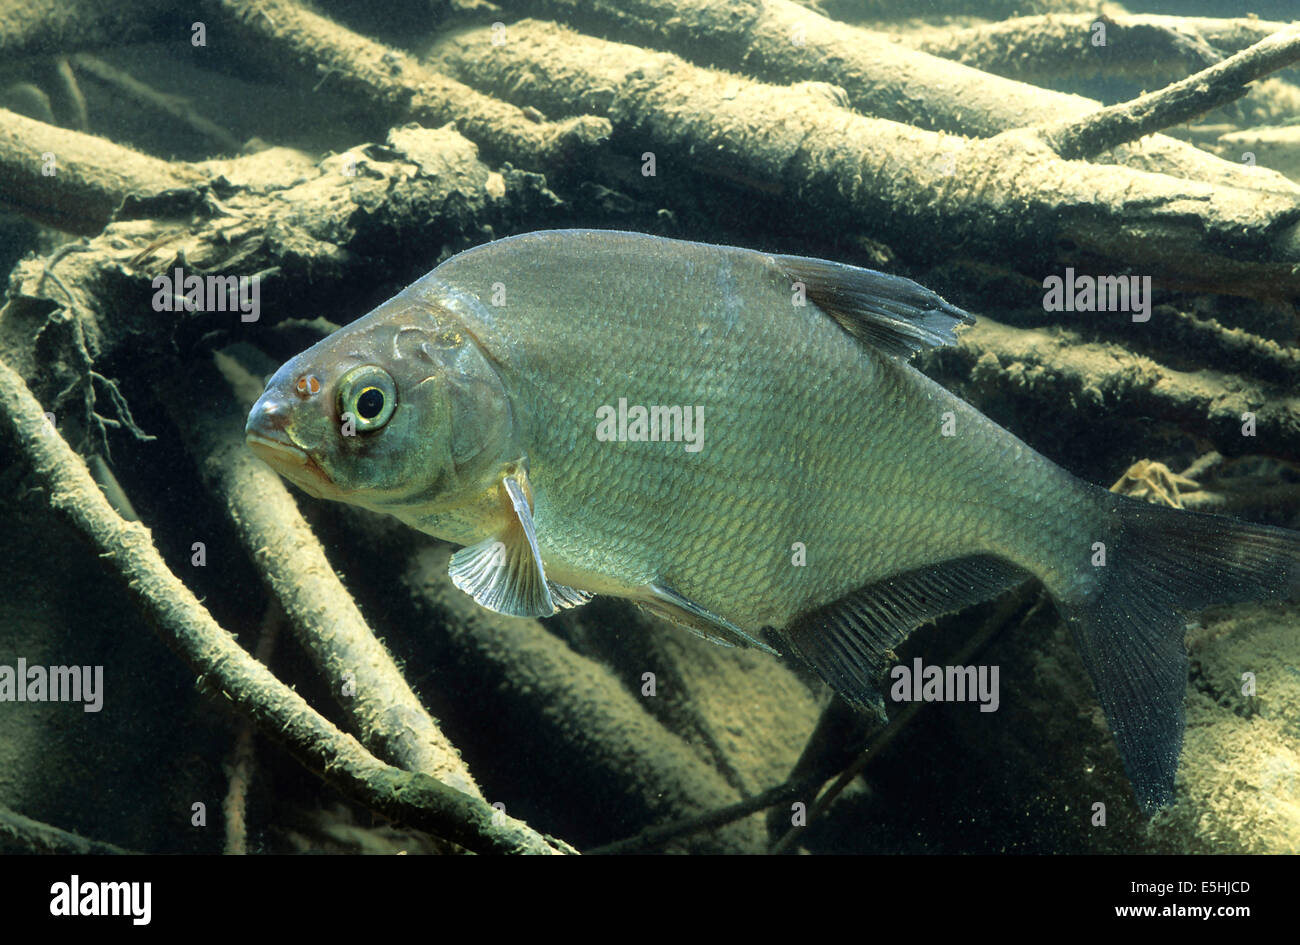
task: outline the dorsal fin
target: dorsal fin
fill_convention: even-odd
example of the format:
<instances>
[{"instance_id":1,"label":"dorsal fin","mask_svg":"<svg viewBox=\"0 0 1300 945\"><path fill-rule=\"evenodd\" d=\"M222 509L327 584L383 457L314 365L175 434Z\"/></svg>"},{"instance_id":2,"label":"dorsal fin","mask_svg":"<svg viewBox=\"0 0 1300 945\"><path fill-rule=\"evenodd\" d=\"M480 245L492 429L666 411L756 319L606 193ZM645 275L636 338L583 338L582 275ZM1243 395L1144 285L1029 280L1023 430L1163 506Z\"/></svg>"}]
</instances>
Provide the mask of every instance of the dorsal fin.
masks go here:
<instances>
[{"instance_id":1,"label":"dorsal fin","mask_svg":"<svg viewBox=\"0 0 1300 945\"><path fill-rule=\"evenodd\" d=\"M924 349L955 344L957 326L974 322L974 316L949 303L936 293L907 278L815 258L779 255L771 257L793 282L803 282L807 299L831 316L845 331L865 345L903 360Z\"/></svg>"},{"instance_id":2,"label":"dorsal fin","mask_svg":"<svg viewBox=\"0 0 1300 945\"><path fill-rule=\"evenodd\" d=\"M868 585L842 599L808 613L779 633L790 649L853 705L872 710L883 720L886 713L878 685L896 656L892 651L920 624L985 600L1028 579L1028 573L1014 565L989 555L973 555L910 571Z\"/></svg>"}]
</instances>

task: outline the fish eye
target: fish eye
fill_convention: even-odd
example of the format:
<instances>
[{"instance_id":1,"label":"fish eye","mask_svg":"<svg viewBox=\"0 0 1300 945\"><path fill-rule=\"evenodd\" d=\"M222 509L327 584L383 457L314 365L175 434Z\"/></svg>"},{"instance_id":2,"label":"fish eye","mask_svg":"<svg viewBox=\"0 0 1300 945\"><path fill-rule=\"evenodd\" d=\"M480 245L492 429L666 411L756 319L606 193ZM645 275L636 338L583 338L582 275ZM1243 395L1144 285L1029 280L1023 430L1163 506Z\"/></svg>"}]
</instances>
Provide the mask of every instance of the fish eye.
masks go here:
<instances>
[{"instance_id":1,"label":"fish eye","mask_svg":"<svg viewBox=\"0 0 1300 945\"><path fill-rule=\"evenodd\" d=\"M373 364L356 368L344 375L339 384L339 414L352 414L358 431L372 431L378 429L388 422L394 412L397 402L396 386L389 373Z\"/></svg>"}]
</instances>

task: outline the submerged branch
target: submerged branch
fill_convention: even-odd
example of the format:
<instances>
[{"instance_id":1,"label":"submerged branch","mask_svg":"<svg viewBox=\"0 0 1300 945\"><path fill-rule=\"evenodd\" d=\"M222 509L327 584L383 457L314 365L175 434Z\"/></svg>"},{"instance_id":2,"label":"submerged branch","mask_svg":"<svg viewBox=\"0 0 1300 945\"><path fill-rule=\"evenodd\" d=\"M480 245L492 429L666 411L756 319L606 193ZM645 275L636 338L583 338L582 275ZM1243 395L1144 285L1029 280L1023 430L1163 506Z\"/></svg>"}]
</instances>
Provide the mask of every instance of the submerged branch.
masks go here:
<instances>
[{"instance_id":1,"label":"submerged branch","mask_svg":"<svg viewBox=\"0 0 1300 945\"><path fill-rule=\"evenodd\" d=\"M956 139L886 120L863 117L838 105L834 91L819 85L773 86L692 65L675 56L599 39L538 20L511 24L508 43L496 45L490 30L469 30L436 44L433 54L454 73L497 94L558 111L595 111L608 117L621 135L670 161L728 179L788 203L793 213L806 214L813 208L842 229L868 224L871 236L900 244L923 245L936 254L949 247L996 260L1015 258L1031 272L1053 262L1057 250L1094 255L1104 271L1143 270L1165 284L1246 295L1300 296L1300 194L1218 187L1118 166L1062 161L1032 132L1014 131L983 140Z\"/></svg>"},{"instance_id":2,"label":"submerged branch","mask_svg":"<svg viewBox=\"0 0 1300 945\"><path fill-rule=\"evenodd\" d=\"M859 113L931 130L985 138L1035 122L1063 121L1091 114L1101 107L1100 102L1019 82L913 49L887 34L834 20L790 0L640 0L633 4L612 0L505 0L520 16L539 16L543 10L585 32L671 51L702 66L734 70L765 82L780 85L810 80L831 83L844 91L850 105ZM1136 147L1119 147L1111 158L1134 169L1174 175L1189 180L1243 188L1300 193L1300 187L1280 174L1244 168L1171 138L1157 134ZM507 45L513 43L514 33L511 25Z\"/></svg>"},{"instance_id":3,"label":"submerged branch","mask_svg":"<svg viewBox=\"0 0 1300 945\"><path fill-rule=\"evenodd\" d=\"M459 663L482 691L474 707L475 714L490 712L494 717L529 719L530 757L549 759L528 775L532 784L550 785L553 791L578 792L587 797L586 818L596 821L591 832L603 834L602 822L658 822L711 811L737 802L740 794L679 735L665 728L610 668L574 651L535 620L510 617L485 610L447 579L448 547L423 548L412 558L403 580L424 623L440 626ZM692 847L699 852L753 853L761 843L761 824L724 822L712 825L712 835Z\"/></svg>"},{"instance_id":4,"label":"submerged branch","mask_svg":"<svg viewBox=\"0 0 1300 945\"><path fill-rule=\"evenodd\" d=\"M190 165L156 162L165 176L177 168L199 175L178 191L158 193L154 182L108 228L58 261L58 269L35 257L21 261L10 277L5 317L0 317L0 353L52 403L61 390L83 382L86 364L110 363L117 357L170 359L177 335L188 332L250 330L236 311L187 311L184 304L157 307L155 277L171 279L177 266L189 274L258 278L259 295L283 292L292 303L248 315L272 324L367 278L405 277L416 258L423 267L445 250L531 214L535 220L560 203L538 175L507 168L499 173L480 161L476 146L452 130L411 127L394 129L383 144L364 144L316 163L296 151L279 148L233 159ZM95 180L114 180L117 152L109 142L20 119L15 125L0 125L0 155L6 131L14 130L22 160L38 160L41 136L49 131L70 137L83 157L69 173ZM118 182L102 189L101 212L109 215L134 186ZM46 190L29 210L37 218L50 212L57 194ZM0 200L5 199L4 164L0 156ZM50 187L65 187L67 178L53 178ZM93 216L93 227L106 221Z\"/></svg>"},{"instance_id":5,"label":"submerged branch","mask_svg":"<svg viewBox=\"0 0 1300 945\"><path fill-rule=\"evenodd\" d=\"M255 754L254 728L246 718L239 723L227 768L228 784L222 807L226 828L224 853L231 855L245 855L247 851L247 796L254 772ZM266 609L253 655L258 662L269 667L284 614L277 602L272 602Z\"/></svg>"},{"instance_id":6,"label":"submerged branch","mask_svg":"<svg viewBox=\"0 0 1300 945\"><path fill-rule=\"evenodd\" d=\"M1218 18L1144 14L1111 14L1100 16L1095 13L1021 16L937 35L931 28L917 34L913 48L1005 77L1028 81L1059 80L1062 76L1121 75L1137 79L1155 77L1165 80L1198 71L1287 27L1287 23L1247 17ZM1105 45L1094 45L1099 23L1105 26Z\"/></svg>"},{"instance_id":7,"label":"submerged branch","mask_svg":"<svg viewBox=\"0 0 1300 945\"><path fill-rule=\"evenodd\" d=\"M1249 377L1210 370L1179 370L1138 355L1117 344L1088 342L1076 331L1015 328L984 317L960 335L957 346L932 352L925 361L940 366L940 373L965 377L986 395L1006 396L1051 405L1071 404L1071 411L1086 412L1094 424L1135 416L1153 417L1204 438L1226 456L1258 453L1300 462L1300 400L1291 384L1270 385ZM1252 435L1242 435L1249 417Z\"/></svg>"},{"instance_id":8,"label":"submerged branch","mask_svg":"<svg viewBox=\"0 0 1300 945\"><path fill-rule=\"evenodd\" d=\"M797 777L730 805L673 823L649 828L633 836L585 851L587 855L611 855L644 852L661 847L670 841L696 833L717 828L760 812L783 802L800 798L816 792L829 777L825 772Z\"/></svg>"},{"instance_id":9,"label":"submerged branch","mask_svg":"<svg viewBox=\"0 0 1300 945\"><path fill-rule=\"evenodd\" d=\"M207 177L193 166L161 160L101 138L46 124L0 108L0 208L15 211L47 225L79 235L93 235L100 232L128 194L154 197L171 190L190 189L202 183Z\"/></svg>"},{"instance_id":10,"label":"submerged branch","mask_svg":"<svg viewBox=\"0 0 1300 945\"><path fill-rule=\"evenodd\" d=\"M323 83L366 100L390 112L390 120L413 120L437 127L450 123L494 158L503 158L531 168L555 170L561 163L580 158L608 134L608 125L599 119L586 117L556 122L532 121L523 111L425 67L409 55L355 33L290 0L221 0L220 6L248 37L270 47L279 60L288 57L319 73Z\"/></svg>"},{"instance_id":11,"label":"submerged branch","mask_svg":"<svg viewBox=\"0 0 1300 945\"><path fill-rule=\"evenodd\" d=\"M0 0L0 59L9 62L25 57L40 57L92 48L116 47L138 40L156 39L159 33L158 25L165 22L175 5L169 0L115 0L111 4L99 0ZM172 15L180 28L181 19Z\"/></svg>"}]
</instances>

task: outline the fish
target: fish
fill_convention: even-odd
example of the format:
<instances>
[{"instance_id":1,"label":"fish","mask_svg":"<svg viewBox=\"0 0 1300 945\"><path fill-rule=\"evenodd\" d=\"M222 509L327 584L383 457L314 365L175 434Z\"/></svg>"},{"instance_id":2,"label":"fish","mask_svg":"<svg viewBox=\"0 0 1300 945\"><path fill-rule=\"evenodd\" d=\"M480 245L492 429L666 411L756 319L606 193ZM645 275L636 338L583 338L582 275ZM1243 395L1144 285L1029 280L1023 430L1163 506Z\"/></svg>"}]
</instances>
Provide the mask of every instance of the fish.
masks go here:
<instances>
[{"instance_id":1,"label":"fish","mask_svg":"<svg viewBox=\"0 0 1300 945\"><path fill-rule=\"evenodd\" d=\"M1172 801L1184 727L1186 616L1212 604L1296 597L1300 590L1300 532L1133 500L1084 481L1048 459L913 366L915 353L952 344L975 317L910 279L832 261L618 231L549 229L488 242L450 257L402 291L282 365L248 415L245 440L256 455L309 495L393 516L415 529L461 546L450 558L450 579L486 609L515 616L548 617L602 595L622 598L723 645L752 647L805 664L856 709L886 718L882 684L900 645L916 627L1037 578L1072 632L1140 806L1149 813Z\"/></svg>"}]
</instances>

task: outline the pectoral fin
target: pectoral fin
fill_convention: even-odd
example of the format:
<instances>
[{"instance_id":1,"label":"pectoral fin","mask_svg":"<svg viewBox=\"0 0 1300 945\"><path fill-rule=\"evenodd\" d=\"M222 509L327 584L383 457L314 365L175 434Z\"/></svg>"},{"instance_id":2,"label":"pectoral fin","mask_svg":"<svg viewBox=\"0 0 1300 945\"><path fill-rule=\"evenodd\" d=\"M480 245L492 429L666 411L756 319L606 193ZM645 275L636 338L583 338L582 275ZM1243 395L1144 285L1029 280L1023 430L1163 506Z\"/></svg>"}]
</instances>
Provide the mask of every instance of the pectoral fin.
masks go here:
<instances>
[{"instance_id":1,"label":"pectoral fin","mask_svg":"<svg viewBox=\"0 0 1300 945\"><path fill-rule=\"evenodd\" d=\"M449 573L454 584L487 609L512 616L531 617L550 617L557 609L544 568L536 537L529 501L523 484L515 474L503 478L501 483L513 513L504 533L455 552L450 560ZM570 588L563 588L561 596L566 606L576 606L572 596L583 593Z\"/></svg>"},{"instance_id":2,"label":"pectoral fin","mask_svg":"<svg viewBox=\"0 0 1300 945\"><path fill-rule=\"evenodd\" d=\"M635 600L637 604L647 610L685 627L710 642L724 646L753 646L774 655L781 655L768 645L751 636L726 619L711 612L668 587L656 584L649 584L642 588L643 596Z\"/></svg>"}]
</instances>

